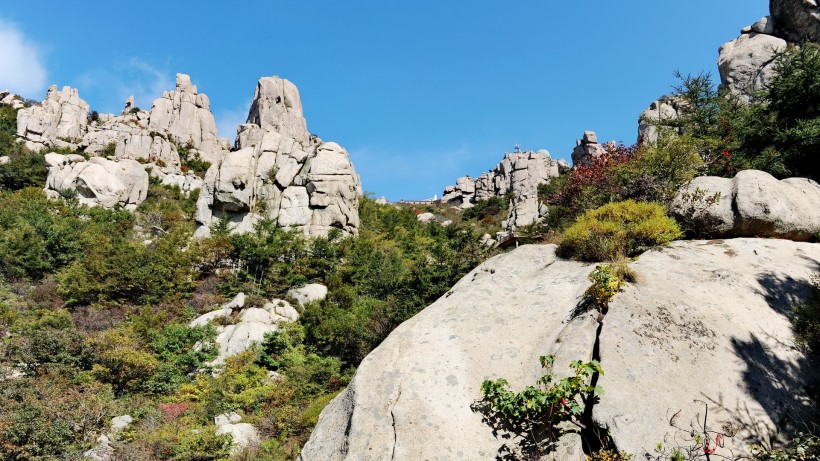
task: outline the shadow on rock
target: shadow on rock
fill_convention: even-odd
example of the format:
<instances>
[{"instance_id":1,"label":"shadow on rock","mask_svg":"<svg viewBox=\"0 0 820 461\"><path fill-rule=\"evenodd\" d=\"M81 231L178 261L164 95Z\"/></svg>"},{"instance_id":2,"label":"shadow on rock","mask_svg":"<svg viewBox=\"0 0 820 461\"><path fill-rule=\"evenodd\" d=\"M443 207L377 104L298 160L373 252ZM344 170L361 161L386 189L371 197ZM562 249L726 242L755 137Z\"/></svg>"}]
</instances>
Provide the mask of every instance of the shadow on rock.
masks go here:
<instances>
[{"instance_id":1,"label":"shadow on rock","mask_svg":"<svg viewBox=\"0 0 820 461\"><path fill-rule=\"evenodd\" d=\"M508 440L497 449L496 461L537 461L554 451L554 443L557 438L557 431L538 421L525 422L518 424L514 424L498 412L493 410L486 400L476 400L470 407L473 412L482 414L482 422L488 425L492 430L493 436L500 440Z\"/></svg>"},{"instance_id":2,"label":"shadow on rock","mask_svg":"<svg viewBox=\"0 0 820 461\"><path fill-rule=\"evenodd\" d=\"M747 368L743 375L743 381L749 396L758 402L776 427L765 427L747 406L739 403L728 409L724 402L712 400L726 411L751 434L748 442L769 446L782 436L802 431L816 431L818 418L817 399L817 386L820 381L816 362L802 355L796 362L786 361L774 354L769 347L753 334L747 342L736 338L732 340L734 351L746 363Z\"/></svg>"}]
</instances>

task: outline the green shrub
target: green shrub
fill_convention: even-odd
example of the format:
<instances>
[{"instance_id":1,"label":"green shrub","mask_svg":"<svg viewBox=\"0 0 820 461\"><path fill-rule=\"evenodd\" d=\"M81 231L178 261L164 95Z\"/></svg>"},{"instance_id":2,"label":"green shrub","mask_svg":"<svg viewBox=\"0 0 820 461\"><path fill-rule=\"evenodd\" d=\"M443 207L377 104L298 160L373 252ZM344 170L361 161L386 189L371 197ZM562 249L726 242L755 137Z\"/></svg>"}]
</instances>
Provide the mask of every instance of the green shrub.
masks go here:
<instances>
[{"instance_id":1,"label":"green shrub","mask_svg":"<svg viewBox=\"0 0 820 461\"><path fill-rule=\"evenodd\" d=\"M664 209L659 203L630 201L611 203L586 213L565 231L559 248L563 256L569 256L588 261L603 261L635 256L651 247L666 244L683 235L673 219L665 215Z\"/></svg>"},{"instance_id":2,"label":"green shrub","mask_svg":"<svg viewBox=\"0 0 820 461\"><path fill-rule=\"evenodd\" d=\"M507 389L508 384L504 377L494 381L486 379L480 386L489 415L488 421L497 429L503 428L521 436L524 451L528 454L535 455L535 459L549 451L552 445L567 428L559 426L564 422L570 422L580 427L584 406L602 392L599 387L587 384L594 374L603 374L600 363L594 360L590 362L575 361L570 364L575 376L559 378L551 372L554 360L554 356L543 356L539 358L542 368L548 372L537 380L535 386L528 386L519 392L513 392Z\"/></svg>"}]
</instances>

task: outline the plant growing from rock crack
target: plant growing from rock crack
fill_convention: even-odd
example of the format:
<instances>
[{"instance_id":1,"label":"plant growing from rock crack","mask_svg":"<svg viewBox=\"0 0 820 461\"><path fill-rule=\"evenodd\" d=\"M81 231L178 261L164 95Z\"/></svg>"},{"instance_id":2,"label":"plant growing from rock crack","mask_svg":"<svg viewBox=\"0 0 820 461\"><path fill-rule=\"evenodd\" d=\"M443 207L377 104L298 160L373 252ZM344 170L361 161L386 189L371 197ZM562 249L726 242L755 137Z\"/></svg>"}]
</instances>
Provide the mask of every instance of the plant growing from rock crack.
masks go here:
<instances>
[{"instance_id":1,"label":"plant growing from rock crack","mask_svg":"<svg viewBox=\"0 0 820 461\"><path fill-rule=\"evenodd\" d=\"M503 377L496 380L486 380L480 385L484 399L485 421L496 429L510 432L521 437L521 448L527 452L540 455L547 452L563 433L570 432L568 422L580 429L585 427L580 421L586 405L592 402L603 391L597 386L588 384L594 374L604 374L600 364L596 359L589 362L573 361L569 366L574 372L574 376L560 378L551 372L555 356L540 356L540 364L548 372L537 380L534 386L528 386L519 392L513 392L508 389L508 383Z\"/></svg>"}]
</instances>

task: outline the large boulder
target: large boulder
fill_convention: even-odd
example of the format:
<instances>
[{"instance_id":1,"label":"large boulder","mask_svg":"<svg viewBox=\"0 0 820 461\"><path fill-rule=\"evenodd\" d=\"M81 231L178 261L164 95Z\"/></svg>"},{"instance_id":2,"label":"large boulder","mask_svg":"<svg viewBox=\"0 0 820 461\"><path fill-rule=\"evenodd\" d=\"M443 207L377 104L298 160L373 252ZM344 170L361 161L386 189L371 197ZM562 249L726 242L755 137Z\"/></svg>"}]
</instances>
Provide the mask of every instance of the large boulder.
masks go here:
<instances>
[{"instance_id":1,"label":"large boulder","mask_svg":"<svg viewBox=\"0 0 820 461\"><path fill-rule=\"evenodd\" d=\"M787 47L786 40L774 36L752 32L747 34L742 34L738 38L723 45L719 50L718 66L722 84L741 98L748 100L755 91L763 89L765 84L775 75L774 62L776 55Z\"/></svg>"},{"instance_id":2,"label":"large boulder","mask_svg":"<svg viewBox=\"0 0 820 461\"><path fill-rule=\"evenodd\" d=\"M78 89L66 86L60 91L56 85L52 85L48 90L45 99L40 103L27 108L20 109L17 113L17 134L30 150L39 151L47 147L65 147L76 149L85 133L88 120L89 105L79 97Z\"/></svg>"},{"instance_id":3,"label":"large boulder","mask_svg":"<svg viewBox=\"0 0 820 461\"><path fill-rule=\"evenodd\" d=\"M230 434L232 439L232 453L237 453L247 449L258 448L261 438L258 429L250 423L241 423L242 417L235 412L230 412L216 416L214 420L216 427L216 435Z\"/></svg>"},{"instance_id":4,"label":"large boulder","mask_svg":"<svg viewBox=\"0 0 820 461\"><path fill-rule=\"evenodd\" d=\"M66 191L75 191L81 203L91 206L99 205L109 208L120 206L133 210L146 199L149 182L148 174L140 163L133 160L124 159L115 161L97 157L86 160L80 155L62 155L51 152L44 156L48 169L45 191L50 196L55 197Z\"/></svg>"},{"instance_id":5,"label":"large boulder","mask_svg":"<svg viewBox=\"0 0 820 461\"><path fill-rule=\"evenodd\" d=\"M228 357L234 356L247 350L254 344L261 344L264 340L265 335L280 329L281 324L298 320L298 313L287 301L275 299L261 307L245 307L245 295L241 293L233 300L213 311L203 314L190 322L190 327L201 326L215 323L218 335L215 341L218 347L218 356L209 364L213 366L222 365Z\"/></svg>"},{"instance_id":6,"label":"large boulder","mask_svg":"<svg viewBox=\"0 0 820 461\"><path fill-rule=\"evenodd\" d=\"M445 296L403 324L363 360L349 386L326 407L300 457L301 461L494 459L505 454L502 447L523 442L500 427L491 425L480 411L481 381L505 377L515 391L533 383L542 374L537 357L551 353L556 356L556 373L566 375L569 361L599 358L605 371L598 381L605 391L599 402L586 407L587 436L595 432L609 437L618 449L642 458L653 455L658 442L673 446L704 420L704 403L708 404L708 429L727 434L719 454L745 455L750 445L783 427L786 414L799 418L806 407L806 387L817 381L800 350L796 347L789 320L789 306L807 294L811 278L820 263L820 245L782 240L738 239L727 241L677 241L665 250L647 252L631 265L639 281L614 297L606 315L575 314L594 265L557 259L554 245L525 246L486 261L458 282ZM565 439L560 458L584 460L579 436ZM686 433L669 425L670 419Z\"/></svg>"},{"instance_id":7,"label":"large boulder","mask_svg":"<svg viewBox=\"0 0 820 461\"><path fill-rule=\"evenodd\" d=\"M807 40L816 42L820 41L820 8L816 0L770 0L770 11L777 25L782 31L783 34L788 36L793 41Z\"/></svg>"},{"instance_id":8,"label":"large boulder","mask_svg":"<svg viewBox=\"0 0 820 461\"><path fill-rule=\"evenodd\" d=\"M217 219L226 219L234 232L248 232L259 219L268 218L276 222L278 226L298 229L308 236L327 236L331 229L336 228L349 235L356 234L359 227L358 198L361 194L361 184L347 152L338 144L313 137L301 141L293 137L290 124L283 134L278 131L283 125L272 124L264 127L254 124L243 125L238 134L237 144L240 148L226 156L208 170L197 206L196 220L200 225L196 235L208 235L210 225ZM270 101L254 101L249 119L272 123ZM266 88L270 78L263 78L254 96L258 98L266 98L271 95L259 88ZM289 100L298 102L298 93L289 95Z\"/></svg>"},{"instance_id":9,"label":"large boulder","mask_svg":"<svg viewBox=\"0 0 820 461\"><path fill-rule=\"evenodd\" d=\"M820 185L811 180L803 178L790 178L778 180L766 172L754 170L740 171L733 179L709 176L697 177L679 191L672 204L671 213L689 230L699 235L718 237L774 237L801 241L814 240L820 231Z\"/></svg>"}]
</instances>

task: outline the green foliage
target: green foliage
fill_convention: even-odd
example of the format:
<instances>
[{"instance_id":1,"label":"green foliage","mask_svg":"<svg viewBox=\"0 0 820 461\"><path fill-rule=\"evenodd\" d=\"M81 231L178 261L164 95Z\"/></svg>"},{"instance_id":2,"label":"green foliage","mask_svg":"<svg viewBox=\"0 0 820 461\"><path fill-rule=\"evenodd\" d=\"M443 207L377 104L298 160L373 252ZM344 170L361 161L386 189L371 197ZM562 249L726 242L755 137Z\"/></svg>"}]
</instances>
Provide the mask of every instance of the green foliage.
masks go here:
<instances>
[{"instance_id":1,"label":"green foliage","mask_svg":"<svg viewBox=\"0 0 820 461\"><path fill-rule=\"evenodd\" d=\"M784 447L773 449L769 449L757 447L752 449L752 456L755 461L808 461L820 459L820 439L816 436L801 434L794 438Z\"/></svg>"},{"instance_id":2,"label":"green foliage","mask_svg":"<svg viewBox=\"0 0 820 461\"><path fill-rule=\"evenodd\" d=\"M142 388L153 393L166 393L174 390L197 371L206 368L205 364L216 358L218 350L215 340L218 331L211 325L192 327L181 324L170 324L159 330L149 330L149 347L151 351L161 362L153 377L145 382Z\"/></svg>"},{"instance_id":3,"label":"green foliage","mask_svg":"<svg viewBox=\"0 0 820 461\"><path fill-rule=\"evenodd\" d=\"M17 142L16 135L16 118L17 110L8 105L0 104L0 156L6 156L10 157L9 163L0 165L0 192L17 190L27 187L44 187L47 173L43 155L30 152L23 144Z\"/></svg>"},{"instance_id":4,"label":"green foliage","mask_svg":"<svg viewBox=\"0 0 820 461\"><path fill-rule=\"evenodd\" d=\"M816 274L813 278L811 292L809 298L804 302L796 304L792 306L792 324L797 342L803 346L808 351L816 357L820 358L820 275Z\"/></svg>"},{"instance_id":5,"label":"green foliage","mask_svg":"<svg viewBox=\"0 0 820 461\"><path fill-rule=\"evenodd\" d=\"M559 231L569 226L583 213L610 203L629 200L640 201L657 201L668 206L679 188L698 174L705 167L702 158L706 142L690 136L663 139L654 145L634 146L620 146L595 159L589 164L576 167L572 172L540 188L539 194L550 206L550 212L545 225L553 231Z\"/></svg>"},{"instance_id":6,"label":"green foliage","mask_svg":"<svg viewBox=\"0 0 820 461\"><path fill-rule=\"evenodd\" d=\"M575 376L559 378L551 372L554 356L543 356L538 360L547 373L538 379L534 385L528 386L519 392L513 392L507 389L509 383L503 378L496 380L485 380L480 387L493 424L509 427L516 433L524 435L529 443L525 448L540 454L545 453L564 431L559 425L563 422L572 422L578 425L586 403L602 392L600 388L587 384L594 374L604 374L598 361L585 362L575 361L570 364Z\"/></svg>"},{"instance_id":7,"label":"green foliage","mask_svg":"<svg viewBox=\"0 0 820 461\"><path fill-rule=\"evenodd\" d=\"M27 188L13 193L0 193L0 254L5 255L0 260L0 272L8 279L26 278L37 280L65 266L81 255L84 247L92 241L97 234L120 233L133 221L129 213L110 211L102 209L85 209L74 204L48 200L41 189Z\"/></svg>"},{"instance_id":8,"label":"green foliage","mask_svg":"<svg viewBox=\"0 0 820 461\"><path fill-rule=\"evenodd\" d=\"M113 398L110 388L98 383L77 383L57 374L46 374L37 378L22 378L0 381L0 458L7 460L33 460L37 461L75 459L94 442L94 435L104 427Z\"/></svg>"},{"instance_id":9,"label":"green foliage","mask_svg":"<svg viewBox=\"0 0 820 461\"><path fill-rule=\"evenodd\" d=\"M462 215L462 219L469 220L484 220L488 218L491 219L502 215L506 217L506 212L509 208L509 200L504 197L493 197L489 199L480 201L470 208L464 211Z\"/></svg>"},{"instance_id":10,"label":"green foliage","mask_svg":"<svg viewBox=\"0 0 820 461\"><path fill-rule=\"evenodd\" d=\"M204 175L210 167L211 163L201 159L199 152L194 148L186 144L175 144L178 153L180 158L181 165L181 169L184 173L190 171L201 177L204 177Z\"/></svg>"},{"instance_id":11,"label":"green foliage","mask_svg":"<svg viewBox=\"0 0 820 461\"><path fill-rule=\"evenodd\" d=\"M593 301L595 305L605 310L608 308L609 302L614 295L620 291L623 281L616 267L606 264L601 264L588 277L594 284L586 291L586 297Z\"/></svg>"},{"instance_id":12,"label":"green foliage","mask_svg":"<svg viewBox=\"0 0 820 461\"><path fill-rule=\"evenodd\" d=\"M117 144L115 141L112 141L107 144L104 147L102 152L102 156L105 157L111 157L115 156Z\"/></svg>"},{"instance_id":13,"label":"green foliage","mask_svg":"<svg viewBox=\"0 0 820 461\"><path fill-rule=\"evenodd\" d=\"M588 261L604 261L635 256L654 246L666 244L683 235L675 221L665 215L664 209L659 203L645 202L630 201L611 203L586 213L565 231L559 250L565 255Z\"/></svg>"},{"instance_id":14,"label":"green foliage","mask_svg":"<svg viewBox=\"0 0 820 461\"><path fill-rule=\"evenodd\" d=\"M802 176L820 179L820 168L813 156L820 146L820 48L815 44L807 43L800 46L791 46L775 58L775 73L763 90L759 92L747 103L732 95L720 94L708 74L685 77L678 75L682 83L676 88L673 96L683 102L680 106L681 118L659 123L675 130L681 130L700 144L699 152L707 165L711 174L731 176L740 169L760 169L779 177Z\"/></svg>"}]
</instances>

